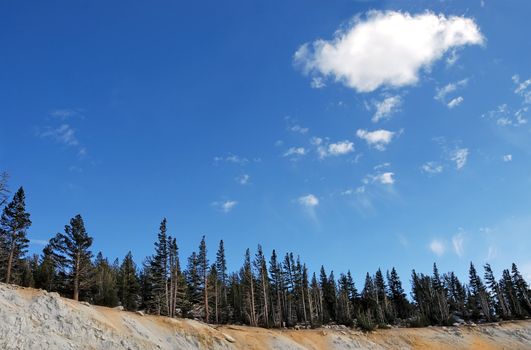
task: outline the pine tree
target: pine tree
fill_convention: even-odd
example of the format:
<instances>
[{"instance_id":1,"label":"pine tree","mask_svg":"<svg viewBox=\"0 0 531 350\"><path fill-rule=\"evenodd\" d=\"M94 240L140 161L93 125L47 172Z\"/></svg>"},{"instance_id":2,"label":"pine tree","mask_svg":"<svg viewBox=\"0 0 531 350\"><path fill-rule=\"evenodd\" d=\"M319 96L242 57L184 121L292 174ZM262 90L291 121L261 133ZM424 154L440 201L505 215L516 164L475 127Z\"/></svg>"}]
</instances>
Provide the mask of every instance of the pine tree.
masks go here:
<instances>
[{"instance_id":1,"label":"pine tree","mask_svg":"<svg viewBox=\"0 0 531 350\"><path fill-rule=\"evenodd\" d=\"M491 266L488 263L484 265L485 273L484 277L488 286L490 290L490 294L491 298L494 302L496 314L503 319L509 319L509 306L501 288L500 285L494 276Z\"/></svg>"},{"instance_id":2,"label":"pine tree","mask_svg":"<svg viewBox=\"0 0 531 350\"><path fill-rule=\"evenodd\" d=\"M527 316L531 316L531 300L529 288L528 284L518 270L517 266L514 262L511 269L513 285L515 286L516 292L516 296L523 310Z\"/></svg>"},{"instance_id":3,"label":"pine tree","mask_svg":"<svg viewBox=\"0 0 531 350\"><path fill-rule=\"evenodd\" d=\"M509 305L509 308L513 317L519 318L523 318L525 314L523 309L518 299L517 293L517 287L513 284L513 279L508 269L504 269L502 274L502 278L500 281L500 285L503 291L505 297Z\"/></svg>"},{"instance_id":4,"label":"pine tree","mask_svg":"<svg viewBox=\"0 0 531 350\"><path fill-rule=\"evenodd\" d=\"M35 283L36 287L49 291L53 291L59 289L57 278L57 269L53 254L53 250L50 244L47 244L43 250L42 256L36 273L35 279Z\"/></svg>"},{"instance_id":5,"label":"pine tree","mask_svg":"<svg viewBox=\"0 0 531 350\"><path fill-rule=\"evenodd\" d=\"M492 315L489 296L486 290L486 288L478 274L472 262L471 261L469 271L470 285L469 283L470 291L470 306L472 309L472 317L475 319L479 319L483 317L488 321L492 321Z\"/></svg>"},{"instance_id":6,"label":"pine tree","mask_svg":"<svg viewBox=\"0 0 531 350\"><path fill-rule=\"evenodd\" d=\"M148 309L154 312L158 315L168 315L168 247L167 224L166 218L163 218L160 224L156 242L155 243L155 252L150 261L149 274L150 294L148 297Z\"/></svg>"},{"instance_id":7,"label":"pine tree","mask_svg":"<svg viewBox=\"0 0 531 350\"><path fill-rule=\"evenodd\" d=\"M203 236L199 246L198 263L199 270L198 273L201 279L201 287L203 296L204 314L204 319L206 323L210 322L209 311L208 281L209 269L209 262L207 256L207 249L206 247L205 236Z\"/></svg>"},{"instance_id":8,"label":"pine tree","mask_svg":"<svg viewBox=\"0 0 531 350\"><path fill-rule=\"evenodd\" d=\"M266 261L261 245L258 245L257 252L253 263L257 274L259 285L258 292L258 299L260 302L260 307L259 318L261 314L261 324L269 329L269 300L270 296L269 294L270 290L268 273Z\"/></svg>"},{"instance_id":9,"label":"pine tree","mask_svg":"<svg viewBox=\"0 0 531 350\"><path fill-rule=\"evenodd\" d=\"M273 325L276 327L282 327L284 322L283 305L283 281L281 267L278 261L277 255L275 250L273 249L269 264L270 281L270 285L272 300L272 304L271 308L273 311Z\"/></svg>"},{"instance_id":10,"label":"pine tree","mask_svg":"<svg viewBox=\"0 0 531 350\"><path fill-rule=\"evenodd\" d=\"M7 183L9 178L9 174L6 172L2 172L0 175L0 208L4 206L7 202L9 190L8 189Z\"/></svg>"},{"instance_id":11,"label":"pine tree","mask_svg":"<svg viewBox=\"0 0 531 350\"><path fill-rule=\"evenodd\" d=\"M220 313L216 317L219 323L226 323L228 319L229 315L228 293L227 292L228 278L226 262L224 245L224 241L220 239L218 250L216 254L216 262L215 264L217 272L219 287L219 293L220 297L219 310L216 310L216 314Z\"/></svg>"},{"instance_id":12,"label":"pine tree","mask_svg":"<svg viewBox=\"0 0 531 350\"><path fill-rule=\"evenodd\" d=\"M0 267L5 267L1 270L3 279L7 283L12 282L14 276L17 281L23 259L27 250L29 241L26 236L27 230L31 225L30 214L26 212L25 203L25 196L23 188L21 186L14 196L12 201L4 207L2 215L0 219Z\"/></svg>"},{"instance_id":13,"label":"pine tree","mask_svg":"<svg viewBox=\"0 0 531 350\"><path fill-rule=\"evenodd\" d=\"M398 274L393 266L390 274L387 275L390 295L391 302L398 318L403 319L407 319L410 315L410 307L405 293L402 287L402 284L398 275Z\"/></svg>"},{"instance_id":14,"label":"pine tree","mask_svg":"<svg viewBox=\"0 0 531 350\"><path fill-rule=\"evenodd\" d=\"M141 298L140 295L141 288L139 279L137 275L137 268L130 250L122 262L118 272L117 283L118 297L122 306L129 311L136 311L140 305Z\"/></svg>"},{"instance_id":15,"label":"pine tree","mask_svg":"<svg viewBox=\"0 0 531 350\"><path fill-rule=\"evenodd\" d=\"M103 257L103 253L99 252L96 257L94 264L94 275L93 294L94 304L101 305L109 307L113 307L117 306L119 301L118 297L117 282L117 272L116 268L110 265L107 259Z\"/></svg>"},{"instance_id":16,"label":"pine tree","mask_svg":"<svg viewBox=\"0 0 531 350\"><path fill-rule=\"evenodd\" d=\"M244 265L241 271L241 278L243 286L244 294L244 311L248 320L249 324L252 326L257 326L256 307L256 301L255 278L252 269L251 261L250 256L250 251L251 250L247 249L245 255Z\"/></svg>"},{"instance_id":17,"label":"pine tree","mask_svg":"<svg viewBox=\"0 0 531 350\"><path fill-rule=\"evenodd\" d=\"M91 260L92 254L89 249L92 245L93 239L87 234L82 217L79 214L70 220L70 225L65 225L64 233L57 233L55 237L50 240L50 246L53 251L55 261L62 270L68 285L72 291L73 299L78 301L81 294L89 290L92 283L92 265Z\"/></svg>"}]
</instances>

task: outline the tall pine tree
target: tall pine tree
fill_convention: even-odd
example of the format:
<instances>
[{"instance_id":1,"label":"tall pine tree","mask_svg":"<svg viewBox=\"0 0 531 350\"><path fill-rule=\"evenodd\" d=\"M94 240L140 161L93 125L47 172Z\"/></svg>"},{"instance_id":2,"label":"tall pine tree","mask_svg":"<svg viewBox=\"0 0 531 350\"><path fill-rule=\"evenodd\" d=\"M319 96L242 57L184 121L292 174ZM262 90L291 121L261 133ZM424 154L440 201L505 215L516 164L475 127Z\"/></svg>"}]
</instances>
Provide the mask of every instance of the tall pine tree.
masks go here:
<instances>
[{"instance_id":1,"label":"tall pine tree","mask_svg":"<svg viewBox=\"0 0 531 350\"><path fill-rule=\"evenodd\" d=\"M92 284L93 270L91 261L92 255L90 250L93 240L86 231L82 217L79 214L70 220L70 224L65 226L64 233L57 233L55 237L50 240L50 246L53 251L55 261L62 271L66 278L67 286L71 291L74 300L79 300L81 294L89 290Z\"/></svg>"},{"instance_id":2,"label":"tall pine tree","mask_svg":"<svg viewBox=\"0 0 531 350\"><path fill-rule=\"evenodd\" d=\"M25 203L25 196L23 188L21 186L14 196L12 201L4 208L0 221L0 258L2 263L0 266L5 266L2 276L4 281L8 283L12 282L13 276L18 277L20 273L24 256L27 250L29 241L26 236L27 230L31 224L30 214L26 212Z\"/></svg>"}]
</instances>

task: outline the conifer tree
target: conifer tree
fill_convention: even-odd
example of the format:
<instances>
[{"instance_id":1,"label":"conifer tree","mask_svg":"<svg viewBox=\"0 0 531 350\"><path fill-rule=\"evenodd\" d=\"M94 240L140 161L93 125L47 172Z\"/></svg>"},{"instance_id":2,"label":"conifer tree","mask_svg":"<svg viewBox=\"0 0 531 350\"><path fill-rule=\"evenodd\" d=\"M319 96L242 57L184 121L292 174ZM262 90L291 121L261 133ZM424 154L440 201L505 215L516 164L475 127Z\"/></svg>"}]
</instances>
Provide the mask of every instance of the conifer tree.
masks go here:
<instances>
[{"instance_id":1,"label":"conifer tree","mask_svg":"<svg viewBox=\"0 0 531 350\"><path fill-rule=\"evenodd\" d=\"M410 316L409 309L410 309L408 300L402 286L399 276L394 267L393 267L389 275L387 275L391 302L398 318L402 319L406 319Z\"/></svg>"},{"instance_id":2,"label":"conifer tree","mask_svg":"<svg viewBox=\"0 0 531 350\"><path fill-rule=\"evenodd\" d=\"M218 250L216 254L216 262L215 264L217 272L219 287L220 302L219 305L220 310L219 311L218 322L222 323L226 323L228 319L229 314L228 295L227 291L228 279L225 252L224 245L224 241L220 239Z\"/></svg>"},{"instance_id":3,"label":"conifer tree","mask_svg":"<svg viewBox=\"0 0 531 350\"><path fill-rule=\"evenodd\" d=\"M247 249L245 255L244 265L241 271L241 277L243 285L244 297L244 311L248 319L248 323L252 326L257 326L256 307L256 299L255 280L252 268L250 255L250 251L251 250Z\"/></svg>"},{"instance_id":4,"label":"conifer tree","mask_svg":"<svg viewBox=\"0 0 531 350\"><path fill-rule=\"evenodd\" d=\"M201 302L202 297L201 286L201 277L199 273L199 262L198 257L196 252L192 252L187 261L186 277L187 285L187 297L189 301L193 304L197 304Z\"/></svg>"},{"instance_id":5,"label":"conifer tree","mask_svg":"<svg viewBox=\"0 0 531 350\"><path fill-rule=\"evenodd\" d=\"M267 328L269 328L269 290L270 290L268 273L266 261L261 245L258 245L257 252L253 263L257 274L259 285L259 293L258 299L260 303L260 307L261 311L259 313L262 317L261 324Z\"/></svg>"},{"instance_id":6,"label":"conifer tree","mask_svg":"<svg viewBox=\"0 0 531 350\"><path fill-rule=\"evenodd\" d=\"M92 254L90 250L93 240L86 231L82 217L79 214L70 220L70 224L65 226L64 233L57 233L55 237L50 240L50 246L53 251L54 259L66 278L67 286L71 288L73 300L79 300L80 295L89 290L92 283L92 265L91 260Z\"/></svg>"},{"instance_id":7,"label":"conifer tree","mask_svg":"<svg viewBox=\"0 0 531 350\"><path fill-rule=\"evenodd\" d=\"M500 285L503 291L505 297L509 305L509 308L513 317L519 318L523 318L525 314L523 309L518 299L517 293L517 289L513 282L513 279L508 269L504 269L502 274L502 278L500 281Z\"/></svg>"},{"instance_id":8,"label":"conifer tree","mask_svg":"<svg viewBox=\"0 0 531 350\"><path fill-rule=\"evenodd\" d=\"M482 281L477 272L472 262L470 264L469 274L470 282L469 286L470 290L470 306L472 309L472 317L476 319L483 317L488 321L492 321L492 315L491 310L490 299L485 286Z\"/></svg>"},{"instance_id":9,"label":"conifer tree","mask_svg":"<svg viewBox=\"0 0 531 350\"><path fill-rule=\"evenodd\" d=\"M201 286L203 297L204 315L204 319L207 324L210 320L209 313L209 303L208 288L209 262L207 256L207 249L205 240L205 236L203 236L199 246L198 263L198 269L199 267L198 273L201 279Z\"/></svg>"},{"instance_id":10,"label":"conifer tree","mask_svg":"<svg viewBox=\"0 0 531 350\"><path fill-rule=\"evenodd\" d=\"M25 203L25 196L23 188L21 186L14 196L12 201L5 206L0 221L0 268L2 268L2 279L7 283L11 283L14 276L17 280L21 271L23 259L28 247L27 231L31 224L30 214L26 212Z\"/></svg>"},{"instance_id":11,"label":"conifer tree","mask_svg":"<svg viewBox=\"0 0 531 350\"><path fill-rule=\"evenodd\" d=\"M155 243L155 252L150 261L149 274L150 294L148 298L148 308L159 315L168 315L168 247L167 224L166 218L163 218L160 224L156 242Z\"/></svg>"},{"instance_id":12,"label":"conifer tree","mask_svg":"<svg viewBox=\"0 0 531 350\"><path fill-rule=\"evenodd\" d=\"M102 253L100 251L96 257L94 264L94 275L93 294L94 304L103 306L114 307L118 305L117 274L116 268L109 264L108 260L104 258Z\"/></svg>"},{"instance_id":13,"label":"conifer tree","mask_svg":"<svg viewBox=\"0 0 531 350\"><path fill-rule=\"evenodd\" d=\"M515 263L513 263L511 268L513 285L514 285L516 292L516 296L524 312L527 316L531 315L531 300L529 287L527 283L523 277L520 273Z\"/></svg>"},{"instance_id":14,"label":"conifer tree","mask_svg":"<svg viewBox=\"0 0 531 350\"><path fill-rule=\"evenodd\" d=\"M283 282L282 273L280 265L278 261L277 255L275 250L273 249L269 264L270 281L270 285L272 300L273 320L273 324L277 327L282 327L284 322L283 305Z\"/></svg>"},{"instance_id":15,"label":"conifer tree","mask_svg":"<svg viewBox=\"0 0 531 350\"><path fill-rule=\"evenodd\" d=\"M0 208L4 206L7 202L9 190L8 191L7 181L8 183L9 176L7 172L2 172L0 175Z\"/></svg>"},{"instance_id":16,"label":"conifer tree","mask_svg":"<svg viewBox=\"0 0 531 350\"><path fill-rule=\"evenodd\" d=\"M132 311L137 310L140 305L140 294L141 288L139 279L137 275L137 268L130 250L125 257L119 269L117 282L118 296L122 306L127 310Z\"/></svg>"},{"instance_id":17,"label":"conifer tree","mask_svg":"<svg viewBox=\"0 0 531 350\"><path fill-rule=\"evenodd\" d=\"M57 275L56 266L53 254L53 250L49 243L47 244L44 249L38 266L35 275L35 283L36 287L49 291L58 290L59 286L57 284Z\"/></svg>"},{"instance_id":18,"label":"conifer tree","mask_svg":"<svg viewBox=\"0 0 531 350\"><path fill-rule=\"evenodd\" d=\"M496 312L499 317L503 319L508 319L510 311L508 303L498 282L494 276L491 266L488 263L484 265L485 274L484 276L491 293L491 298L494 302Z\"/></svg>"}]
</instances>

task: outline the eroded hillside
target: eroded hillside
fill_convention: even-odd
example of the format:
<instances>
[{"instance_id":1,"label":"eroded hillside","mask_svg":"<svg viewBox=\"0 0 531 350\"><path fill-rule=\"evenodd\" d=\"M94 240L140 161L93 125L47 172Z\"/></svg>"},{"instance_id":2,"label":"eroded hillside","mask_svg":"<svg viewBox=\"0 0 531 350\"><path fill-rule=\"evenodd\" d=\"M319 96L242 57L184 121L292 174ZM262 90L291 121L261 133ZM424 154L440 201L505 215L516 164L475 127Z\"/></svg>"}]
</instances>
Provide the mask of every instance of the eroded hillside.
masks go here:
<instances>
[{"instance_id":1,"label":"eroded hillside","mask_svg":"<svg viewBox=\"0 0 531 350\"><path fill-rule=\"evenodd\" d=\"M212 327L197 321L151 316L84 304L61 298L58 294L8 285L0 284L0 349L232 349L335 349L495 349L531 349L531 320L484 325L455 327L434 327L418 329L395 328L386 330L379 330L369 334L347 329L285 330L274 330L237 326Z\"/></svg>"}]
</instances>

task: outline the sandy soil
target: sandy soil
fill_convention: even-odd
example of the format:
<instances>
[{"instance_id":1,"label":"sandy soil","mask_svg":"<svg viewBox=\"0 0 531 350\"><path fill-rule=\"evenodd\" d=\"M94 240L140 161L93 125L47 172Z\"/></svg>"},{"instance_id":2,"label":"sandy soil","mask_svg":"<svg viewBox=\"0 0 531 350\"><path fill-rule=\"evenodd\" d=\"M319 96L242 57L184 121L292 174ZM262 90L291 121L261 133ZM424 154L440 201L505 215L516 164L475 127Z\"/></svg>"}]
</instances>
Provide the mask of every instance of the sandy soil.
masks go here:
<instances>
[{"instance_id":1,"label":"sandy soil","mask_svg":"<svg viewBox=\"0 0 531 350\"><path fill-rule=\"evenodd\" d=\"M211 326L197 321L144 315L80 303L43 291L0 284L0 349L208 349L253 349L304 350L331 349L335 350L360 349L531 349L531 320L462 327L435 327L412 329L395 328L366 333L351 329L273 330L240 326Z\"/></svg>"}]
</instances>

